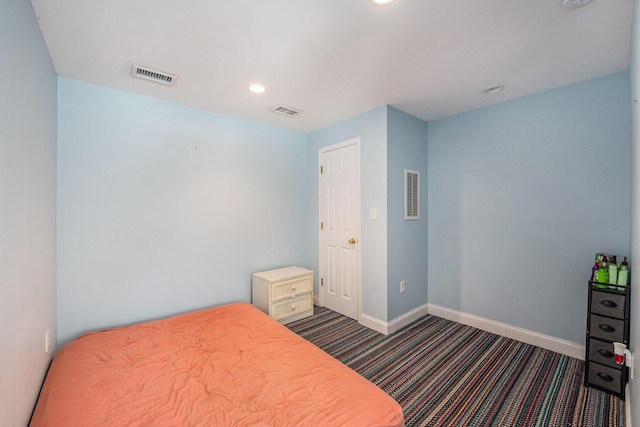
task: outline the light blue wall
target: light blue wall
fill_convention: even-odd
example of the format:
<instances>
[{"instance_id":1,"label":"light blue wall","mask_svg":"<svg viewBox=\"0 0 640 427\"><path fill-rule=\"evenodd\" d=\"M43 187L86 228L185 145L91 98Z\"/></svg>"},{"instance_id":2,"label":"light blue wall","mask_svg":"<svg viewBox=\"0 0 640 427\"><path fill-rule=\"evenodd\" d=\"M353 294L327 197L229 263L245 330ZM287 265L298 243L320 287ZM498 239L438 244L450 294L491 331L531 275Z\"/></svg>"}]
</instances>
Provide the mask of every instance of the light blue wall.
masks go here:
<instances>
[{"instance_id":1,"label":"light blue wall","mask_svg":"<svg viewBox=\"0 0 640 427\"><path fill-rule=\"evenodd\" d=\"M427 250L428 244L427 209L427 123L389 106L387 133L388 137L387 146L388 223L387 238L388 286L387 290L388 306L388 320L392 320L427 303ZM404 168L420 171L420 220L404 220ZM403 279L406 284L406 290L402 295L399 291L399 284Z\"/></svg>"},{"instance_id":2,"label":"light blue wall","mask_svg":"<svg viewBox=\"0 0 640 427\"><path fill-rule=\"evenodd\" d=\"M45 332L49 329L52 345L56 335L56 306L55 302L56 282L55 223L56 173L56 75L30 2L22 0L9 0L0 2L0 344L0 426L22 426L27 425L53 351L45 352Z\"/></svg>"},{"instance_id":3,"label":"light blue wall","mask_svg":"<svg viewBox=\"0 0 640 427\"><path fill-rule=\"evenodd\" d=\"M595 252L629 254L629 73L623 72L568 86L429 123L428 143L429 221L429 304L442 306L581 344L585 338L587 285Z\"/></svg>"},{"instance_id":4,"label":"light blue wall","mask_svg":"<svg viewBox=\"0 0 640 427\"><path fill-rule=\"evenodd\" d=\"M387 107L383 106L359 116L309 134L307 146L308 191L309 197L307 229L309 237L308 247L312 254L311 260L314 271L318 272L318 228L319 224L318 189L318 149L357 137L361 137L361 220L362 312L379 320L387 321L386 281L387 275L387 170L387 143L386 139ZM377 220L370 220L368 215L370 207L376 207L378 213ZM318 287L316 279L315 290L317 295Z\"/></svg>"},{"instance_id":5,"label":"light blue wall","mask_svg":"<svg viewBox=\"0 0 640 427\"><path fill-rule=\"evenodd\" d=\"M640 268L640 112L638 104L640 97L640 0L634 0L632 27L630 80L631 84L631 213L631 270ZM640 274L632 272L631 312L630 339L630 348L634 356L634 379L630 381L630 395L626 398L630 402L635 402L631 407L632 415L631 425L640 427L640 405L636 403L640 401L640 314Z\"/></svg>"},{"instance_id":6,"label":"light blue wall","mask_svg":"<svg viewBox=\"0 0 640 427\"><path fill-rule=\"evenodd\" d=\"M307 239L307 183L305 135L137 95L59 78L58 214L58 318L59 340L64 343L86 331L136 322L234 301L250 301L251 272L291 265L310 266Z\"/></svg>"}]
</instances>

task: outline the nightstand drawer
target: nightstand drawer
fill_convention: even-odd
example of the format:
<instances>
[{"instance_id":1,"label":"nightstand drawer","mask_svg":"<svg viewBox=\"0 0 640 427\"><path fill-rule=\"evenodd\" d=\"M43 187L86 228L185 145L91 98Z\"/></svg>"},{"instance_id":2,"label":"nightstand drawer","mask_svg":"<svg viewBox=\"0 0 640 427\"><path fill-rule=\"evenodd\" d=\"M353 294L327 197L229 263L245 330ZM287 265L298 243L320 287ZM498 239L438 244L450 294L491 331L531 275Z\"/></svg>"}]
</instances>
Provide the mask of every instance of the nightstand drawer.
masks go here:
<instances>
[{"instance_id":1,"label":"nightstand drawer","mask_svg":"<svg viewBox=\"0 0 640 427\"><path fill-rule=\"evenodd\" d=\"M271 310L271 315L274 319L279 320L307 311L313 311L313 298L312 294L307 294L307 295L277 303L272 305Z\"/></svg>"},{"instance_id":2,"label":"nightstand drawer","mask_svg":"<svg viewBox=\"0 0 640 427\"><path fill-rule=\"evenodd\" d=\"M589 352L588 356L589 360L605 365L609 366L616 369L621 369L621 367L615 363L615 355L613 351L613 344L609 342L605 342L590 338L589 341Z\"/></svg>"},{"instance_id":3,"label":"nightstand drawer","mask_svg":"<svg viewBox=\"0 0 640 427\"><path fill-rule=\"evenodd\" d=\"M590 336L612 341L622 342L624 337L624 321L605 317L593 314L591 314L590 317L590 331L589 329Z\"/></svg>"},{"instance_id":4,"label":"nightstand drawer","mask_svg":"<svg viewBox=\"0 0 640 427\"><path fill-rule=\"evenodd\" d=\"M590 312L620 319L624 319L625 295L616 294L597 291L592 291L591 305Z\"/></svg>"},{"instance_id":5,"label":"nightstand drawer","mask_svg":"<svg viewBox=\"0 0 640 427\"><path fill-rule=\"evenodd\" d=\"M623 392L623 371L595 363L589 363L588 381L588 385L593 385L612 392L619 394Z\"/></svg>"},{"instance_id":6,"label":"nightstand drawer","mask_svg":"<svg viewBox=\"0 0 640 427\"><path fill-rule=\"evenodd\" d=\"M271 294L272 302L276 302L281 300L294 298L299 295L312 292L313 283L312 282L312 276L308 276L281 282L271 284L272 290Z\"/></svg>"}]
</instances>

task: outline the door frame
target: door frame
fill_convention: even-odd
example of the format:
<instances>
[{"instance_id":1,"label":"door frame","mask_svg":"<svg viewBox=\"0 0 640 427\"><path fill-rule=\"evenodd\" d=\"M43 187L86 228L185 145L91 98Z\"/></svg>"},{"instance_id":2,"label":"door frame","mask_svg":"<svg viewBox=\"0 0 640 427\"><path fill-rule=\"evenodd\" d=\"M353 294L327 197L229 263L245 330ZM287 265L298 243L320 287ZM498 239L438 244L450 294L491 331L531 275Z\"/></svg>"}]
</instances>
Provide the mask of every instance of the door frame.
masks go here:
<instances>
[{"instance_id":1,"label":"door frame","mask_svg":"<svg viewBox=\"0 0 640 427\"><path fill-rule=\"evenodd\" d=\"M356 235L357 242L356 246L357 266L357 281L356 285L357 293L357 321L360 322L362 313L361 309L362 305L362 250L361 228L362 222L362 211L361 206L362 200L361 183L362 179L361 166L361 137L356 137L338 143L318 148L318 237L318 262L319 270L318 285L319 293L318 298L319 306L324 307L324 290L320 283L324 266L323 263L322 232L320 225L322 215L321 184L320 169L322 165L323 154L332 151L354 145L356 149L356 156L355 163L357 180L356 187L357 198L356 209L357 213L356 230Z\"/></svg>"}]
</instances>

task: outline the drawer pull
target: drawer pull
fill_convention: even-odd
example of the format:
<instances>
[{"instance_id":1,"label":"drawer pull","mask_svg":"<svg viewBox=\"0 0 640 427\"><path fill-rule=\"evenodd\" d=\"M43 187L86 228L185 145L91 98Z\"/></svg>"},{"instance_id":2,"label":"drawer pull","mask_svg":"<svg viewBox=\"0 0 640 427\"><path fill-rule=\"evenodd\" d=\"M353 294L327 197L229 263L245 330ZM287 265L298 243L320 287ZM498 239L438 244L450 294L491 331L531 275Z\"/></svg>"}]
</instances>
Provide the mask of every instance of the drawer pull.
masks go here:
<instances>
[{"instance_id":1,"label":"drawer pull","mask_svg":"<svg viewBox=\"0 0 640 427\"><path fill-rule=\"evenodd\" d=\"M614 302L609 300L602 300L604 301L600 301L600 304L608 308L615 308L619 306Z\"/></svg>"},{"instance_id":2,"label":"drawer pull","mask_svg":"<svg viewBox=\"0 0 640 427\"><path fill-rule=\"evenodd\" d=\"M296 285L292 285L291 287L292 291L295 291L296 289Z\"/></svg>"},{"instance_id":3,"label":"drawer pull","mask_svg":"<svg viewBox=\"0 0 640 427\"><path fill-rule=\"evenodd\" d=\"M602 324L598 326L601 330L602 330L609 333L615 332L615 328L614 328L611 326L606 324Z\"/></svg>"},{"instance_id":4,"label":"drawer pull","mask_svg":"<svg viewBox=\"0 0 640 427\"><path fill-rule=\"evenodd\" d=\"M291 311L295 311L295 304L292 304L291 307Z\"/></svg>"},{"instance_id":5,"label":"drawer pull","mask_svg":"<svg viewBox=\"0 0 640 427\"><path fill-rule=\"evenodd\" d=\"M602 356L606 358L610 358L614 357L614 353L611 352L611 351L604 349L599 349L597 352Z\"/></svg>"},{"instance_id":6,"label":"drawer pull","mask_svg":"<svg viewBox=\"0 0 640 427\"><path fill-rule=\"evenodd\" d=\"M597 374L598 378L599 377L603 380L609 382L611 382L615 379L609 375L605 373L599 372Z\"/></svg>"}]
</instances>

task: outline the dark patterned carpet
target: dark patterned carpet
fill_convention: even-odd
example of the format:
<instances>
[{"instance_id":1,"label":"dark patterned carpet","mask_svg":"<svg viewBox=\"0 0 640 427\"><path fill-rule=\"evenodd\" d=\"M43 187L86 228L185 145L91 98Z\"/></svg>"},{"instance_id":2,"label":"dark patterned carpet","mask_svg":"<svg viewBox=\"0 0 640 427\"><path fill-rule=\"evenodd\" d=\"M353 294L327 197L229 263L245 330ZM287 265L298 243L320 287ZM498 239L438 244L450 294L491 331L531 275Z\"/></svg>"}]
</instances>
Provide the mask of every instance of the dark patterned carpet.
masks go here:
<instances>
[{"instance_id":1,"label":"dark patterned carpet","mask_svg":"<svg viewBox=\"0 0 640 427\"><path fill-rule=\"evenodd\" d=\"M386 336L360 325L355 321L323 308L316 307L314 316L286 325L291 329L373 382L397 400L403 408L406 426L573 426L620 427L624 426L624 401L603 391L583 386L583 362L576 359L440 318L428 315L392 335Z\"/></svg>"}]
</instances>

